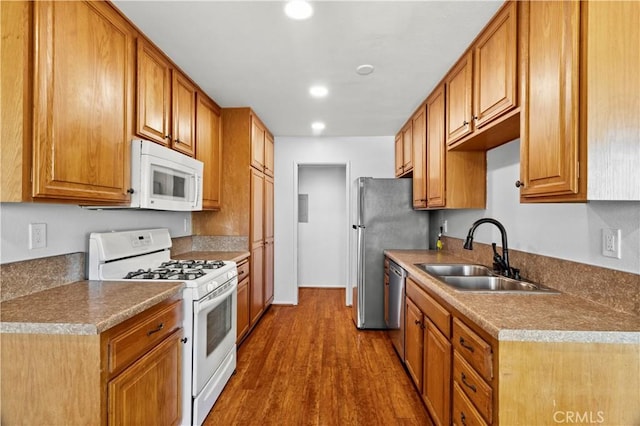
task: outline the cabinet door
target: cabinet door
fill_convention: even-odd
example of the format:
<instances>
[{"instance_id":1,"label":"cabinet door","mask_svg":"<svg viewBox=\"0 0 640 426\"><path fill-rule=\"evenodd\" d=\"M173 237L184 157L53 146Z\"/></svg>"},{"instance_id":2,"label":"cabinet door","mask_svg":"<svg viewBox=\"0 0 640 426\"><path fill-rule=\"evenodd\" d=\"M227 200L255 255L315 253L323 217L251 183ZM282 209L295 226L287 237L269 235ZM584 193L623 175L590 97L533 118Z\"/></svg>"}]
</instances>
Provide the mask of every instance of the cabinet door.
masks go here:
<instances>
[{"instance_id":1,"label":"cabinet door","mask_svg":"<svg viewBox=\"0 0 640 426\"><path fill-rule=\"evenodd\" d=\"M472 132L472 57L472 53L470 52L463 56L460 60L445 78L446 104L446 140L447 144L451 144Z\"/></svg>"},{"instance_id":2,"label":"cabinet door","mask_svg":"<svg viewBox=\"0 0 640 426\"><path fill-rule=\"evenodd\" d=\"M196 88L186 77L177 71L173 69L172 90L173 107L172 110L172 135L173 139L172 148L190 156L194 156L195 150L195 127L196 105Z\"/></svg>"},{"instance_id":3,"label":"cabinet door","mask_svg":"<svg viewBox=\"0 0 640 426\"><path fill-rule=\"evenodd\" d=\"M250 203L251 207L250 218L250 242L251 248L255 245L262 245L264 240L264 209L265 181L263 173L251 168L250 171L250 188L251 194Z\"/></svg>"},{"instance_id":4,"label":"cabinet door","mask_svg":"<svg viewBox=\"0 0 640 426\"><path fill-rule=\"evenodd\" d=\"M265 131L265 136L264 155L265 159L264 170L265 174L272 177L274 176L274 139L269 133Z\"/></svg>"},{"instance_id":5,"label":"cabinet door","mask_svg":"<svg viewBox=\"0 0 640 426\"><path fill-rule=\"evenodd\" d=\"M474 45L473 100L474 122L476 128L480 128L496 117L514 108L517 104L517 2L508 2L507 5L483 32L481 36Z\"/></svg>"},{"instance_id":6,"label":"cabinet door","mask_svg":"<svg viewBox=\"0 0 640 426\"><path fill-rule=\"evenodd\" d=\"M415 305L411 299L405 297L405 364L410 375L420 392L422 392L423 386L423 341L424 337L423 328L423 315L419 308Z\"/></svg>"},{"instance_id":7,"label":"cabinet door","mask_svg":"<svg viewBox=\"0 0 640 426\"><path fill-rule=\"evenodd\" d=\"M403 174L413 169L413 165L412 157L413 155L413 137L412 124L411 119L403 129L402 132L403 158Z\"/></svg>"},{"instance_id":8,"label":"cabinet door","mask_svg":"<svg viewBox=\"0 0 640 426\"><path fill-rule=\"evenodd\" d=\"M251 295L250 315L252 324L256 321L262 313L264 306L264 226L264 174L254 168L250 168L251 184L250 183L251 198L250 242L251 252L250 270L251 277L250 281Z\"/></svg>"},{"instance_id":9,"label":"cabinet door","mask_svg":"<svg viewBox=\"0 0 640 426\"><path fill-rule=\"evenodd\" d=\"M413 155L412 159L413 165L413 208L427 208L426 189L426 166L425 162L426 158L426 115L425 108L423 105L412 119L412 135Z\"/></svg>"},{"instance_id":10,"label":"cabinet door","mask_svg":"<svg viewBox=\"0 0 640 426\"><path fill-rule=\"evenodd\" d=\"M170 131L171 88L171 67L165 56L142 38L138 38L137 45L137 100L136 133L143 138L168 146L171 140Z\"/></svg>"},{"instance_id":11,"label":"cabinet door","mask_svg":"<svg viewBox=\"0 0 640 426\"><path fill-rule=\"evenodd\" d=\"M181 421L181 387L182 383L181 370L181 345L182 329L180 329L108 383L108 417L110 425L134 425L138 424L175 425Z\"/></svg>"},{"instance_id":12,"label":"cabinet door","mask_svg":"<svg viewBox=\"0 0 640 426\"><path fill-rule=\"evenodd\" d=\"M403 146L402 131L395 137L395 176L398 177L403 174L403 167L404 163L403 156Z\"/></svg>"},{"instance_id":13,"label":"cabinet door","mask_svg":"<svg viewBox=\"0 0 640 426\"><path fill-rule=\"evenodd\" d=\"M264 265L264 271L265 305L268 305L272 302L274 294L274 268L273 264L274 248L274 230L273 226L274 206L274 185L273 178L266 176L264 182L264 242L265 246Z\"/></svg>"},{"instance_id":14,"label":"cabinet door","mask_svg":"<svg viewBox=\"0 0 640 426\"><path fill-rule=\"evenodd\" d=\"M431 321L426 320L427 325L424 331L424 363L423 370L424 374L423 385L423 397L433 420L436 425L450 425L451 395L451 375L452 355L451 344L447 338L443 335Z\"/></svg>"},{"instance_id":15,"label":"cabinet door","mask_svg":"<svg viewBox=\"0 0 640 426\"><path fill-rule=\"evenodd\" d=\"M236 344L240 341L248 331L250 322L249 310L250 300L250 289L249 278L247 277L238 284L237 293L237 337Z\"/></svg>"},{"instance_id":16,"label":"cabinet door","mask_svg":"<svg viewBox=\"0 0 640 426\"><path fill-rule=\"evenodd\" d=\"M521 64L523 71L521 126L521 181L525 184L520 190L521 196L525 198L549 195L570 195L578 192L579 75L580 13L581 2L544 2L522 2L522 27Z\"/></svg>"},{"instance_id":17,"label":"cabinet door","mask_svg":"<svg viewBox=\"0 0 640 426\"><path fill-rule=\"evenodd\" d=\"M197 94L196 125L196 158L204 163L203 188L203 209L207 209L216 210L220 208L221 182L221 158L222 154L221 127L221 117L219 108L205 96L199 93Z\"/></svg>"},{"instance_id":18,"label":"cabinet door","mask_svg":"<svg viewBox=\"0 0 640 426\"><path fill-rule=\"evenodd\" d=\"M106 202L124 202L129 199L130 141L133 113L133 82L135 57L133 29L107 2L34 2L35 45L33 125L33 197L41 198L67 199Z\"/></svg>"},{"instance_id":19,"label":"cabinet door","mask_svg":"<svg viewBox=\"0 0 640 426\"><path fill-rule=\"evenodd\" d=\"M427 120L426 143L426 159L427 163L426 172L426 179L427 207L445 207L445 162L446 158L445 133L445 105L444 86L441 85L433 92L427 100L426 109Z\"/></svg>"},{"instance_id":20,"label":"cabinet door","mask_svg":"<svg viewBox=\"0 0 640 426\"><path fill-rule=\"evenodd\" d=\"M265 165L265 130L261 124L252 116L251 119L251 165L260 171L264 171Z\"/></svg>"},{"instance_id":21,"label":"cabinet door","mask_svg":"<svg viewBox=\"0 0 640 426\"><path fill-rule=\"evenodd\" d=\"M251 251L250 270L250 293L251 297L250 310L250 322L252 326L258 319L262 313L264 308L264 281L263 277L264 271L264 244L256 245Z\"/></svg>"},{"instance_id":22,"label":"cabinet door","mask_svg":"<svg viewBox=\"0 0 640 426\"><path fill-rule=\"evenodd\" d=\"M273 240L274 236L274 181L272 177L265 176L264 181L264 210L263 214L264 226L264 240Z\"/></svg>"},{"instance_id":23,"label":"cabinet door","mask_svg":"<svg viewBox=\"0 0 640 426\"><path fill-rule=\"evenodd\" d=\"M264 258L264 301L265 307L270 305L273 301L274 295L274 268L273 264L274 260L274 244L273 239L265 241Z\"/></svg>"}]
</instances>

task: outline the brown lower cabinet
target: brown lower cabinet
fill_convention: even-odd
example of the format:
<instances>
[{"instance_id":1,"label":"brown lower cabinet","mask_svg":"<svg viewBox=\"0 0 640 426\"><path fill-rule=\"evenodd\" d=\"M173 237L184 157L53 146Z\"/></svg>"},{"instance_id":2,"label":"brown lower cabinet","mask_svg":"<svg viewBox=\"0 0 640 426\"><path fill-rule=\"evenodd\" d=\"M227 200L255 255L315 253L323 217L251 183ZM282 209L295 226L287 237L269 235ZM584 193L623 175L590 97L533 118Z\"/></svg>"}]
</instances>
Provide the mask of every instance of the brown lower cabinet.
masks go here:
<instances>
[{"instance_id":1,"label":"brown lower cabinet","mask_svg":"<svg viewBox=\"0 0 640 426\"><path fill-rule=\"evenodd\" d=\"M493 347L456 317L441 303L427 293L409 276L406 287L405 361L407 370L418 390L435 425L457 424L462 425L493 423ZM464 398L451 394L455 386L459 387ZM459 408L463 404L465 409L461 420ZM473 423L476 417L481 419L484 423Z\"/></svg>"},{"instance_id":2,"label":"brown lower cabinet","mask_svg":"<svg viewBox=\"0 0 640 426\"><path fill-rule=\"evenodd\" d=\"M436 425L450 425L450 403L451 361L452 353L448 335L450 328L451 314L436 301L419 288L416 282L407 277L406 297L406 341L405 346L407 368L419 391L432 419ZM444 329L444 333L437 327L436 322Z\"/></svg>"},{"instance_id":3,"label":"brown lower cabinet","mask_svg":"<svg viewBox=\"0 0 640 426\"><path fill-rule=\"evenodd\" d=\"M445 301L426 282L422 282L409 271L406 284L405 315L405 367L421 396L434 425L528 425L569 423L579 418L586 422L608 425L637 424L638 417L637 403L640 386L640 353L638 344L611 342L536 341L503 339L499 341L489 332ZM516 310L518 303L528 303L524 299L520 302L510 300ZM528 399L522 395L534 395Z\"/></svg>"},{"instance_id":4,"label":"brown lower cabinet","mask_svg":"<svg viewBox=\"0 0 640 426\"><path fill-rule=\"evenodd\" d=\"M249 273L250 267L249 260L244 260L237 265L238 273L237 306L237 336L236 343L239 344L244 338L248 332L250 324L250 316L249 312L250 298L250 280Z\"/></svg>"},{"instance_id":5,"label":"brown lower cabinet","mask_svg":"<svg viewBox=\"0 0 640 426\"><path fill-rule=\"evenodd\" d=\"M134 424L177 425L181 419L181 399L182 301L173 299L163 302L98 335L42 334L20 334L6 333L2 335L1 355L2 365L1 397L2 401L2 424L63 424L130 425Z\"/></svg>"}]
</instances>

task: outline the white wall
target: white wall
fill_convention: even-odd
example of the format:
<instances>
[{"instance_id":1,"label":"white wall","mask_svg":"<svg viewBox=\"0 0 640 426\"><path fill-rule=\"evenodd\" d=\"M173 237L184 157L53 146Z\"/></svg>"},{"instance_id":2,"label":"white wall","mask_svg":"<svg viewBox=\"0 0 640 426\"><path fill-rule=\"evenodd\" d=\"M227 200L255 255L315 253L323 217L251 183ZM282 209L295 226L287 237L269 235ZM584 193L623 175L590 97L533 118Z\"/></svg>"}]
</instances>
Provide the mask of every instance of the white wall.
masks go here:
<instances>
[{"instance_id":1,"label":"white wall","mask_svg":"<svg viewBox=\"0 0 640 426\"><path fill-rule=\"evenodd\" d=\"M5 263L72 253L88 251L88 240L90 232L96 232L153 228L168 228L172 237L177 237L191 235L191 214L187 212L175 212L132 210L89 210L73 205L38 203L0 203L0 235L1 239L0 254L0 263ZM46 223L47 247L39 249L28 249L29 223Z\"/></svg>"},{"instance_id":2,"label":"white wall","mask_svg":"<svg viewBox=\"0 0 640 426\"><path fill-rule=\"evenodd\" d=\"M516 140L487 152L487 210L439 211L436 223L449 222L447 235L458 238L464 238L473 222L482 217L492 217L498 219L507 229L509 248L628 272L640 273L640 202L603 202L543 204L520 204L518 190L514 184L519 178L519 157L520 141ZM601 252L601 228L621 229L622 238L621 259L602 257ZM492 224L482 224L474 235L474 241L490 244L496 242L501 245L500 234Z\"/></svg>"},{"instance_id":3,"label":"white wall","mask_svg":"<svg viewBox=\"0 0 640 426\"><path fill-rule=\"evenodd\" d=\"M296 265L294 261L297 244L295 228L297 221L295 182L298 164L347 164L347 176L351 181L360 176L381 177L394 177L394 136L385 136L381 137L354 137L334 138L312 137L307 138L295 137L275 137L275 215L274 297L274 303L289 304L297 304Z\"/></svg>"},{"instance_id":4,"label":"white wall","mask_svg":"<svg viewBox=\"0 0 640 426\"><path fill-rule=\"evenodd\" d=\"M298 168L298 194L308 194L308 222L298 222L298 287L346 287L347 259L348 255L347 248L348 236L347 231L347 209L345 181L346 177L346 166L325 166L305 165Z\"/></svg>"}]
</instances>

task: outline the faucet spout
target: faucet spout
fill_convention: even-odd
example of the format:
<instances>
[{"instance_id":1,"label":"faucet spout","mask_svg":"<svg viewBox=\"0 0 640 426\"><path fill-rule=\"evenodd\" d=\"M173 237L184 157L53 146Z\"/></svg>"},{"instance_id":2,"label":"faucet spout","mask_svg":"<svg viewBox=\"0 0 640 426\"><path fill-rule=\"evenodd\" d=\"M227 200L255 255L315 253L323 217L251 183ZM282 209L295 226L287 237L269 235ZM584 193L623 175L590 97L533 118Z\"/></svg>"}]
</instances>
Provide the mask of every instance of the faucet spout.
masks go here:
<instances>
[{"instance_id":1,"label":"faucet spout","mask_svg":"<svg viewBox=\"0 0 640 426\"><path fill-rule=\"evenodd\" d=\"M504 269L503 273L508 277L512 275L511 268L509 262L508 250L507 235L506 229L504 227L500 222L492 218L481 218L473 223L466 238L463 248L469 250L473 250L473 236L477 227L484 223L490 223L496 226L500 230L502 241L502 257L495 253L495 247L494 249L495 257L497 257L499 261L497 263L501 264L501 269Z\"/></svg>"}]
</instances>

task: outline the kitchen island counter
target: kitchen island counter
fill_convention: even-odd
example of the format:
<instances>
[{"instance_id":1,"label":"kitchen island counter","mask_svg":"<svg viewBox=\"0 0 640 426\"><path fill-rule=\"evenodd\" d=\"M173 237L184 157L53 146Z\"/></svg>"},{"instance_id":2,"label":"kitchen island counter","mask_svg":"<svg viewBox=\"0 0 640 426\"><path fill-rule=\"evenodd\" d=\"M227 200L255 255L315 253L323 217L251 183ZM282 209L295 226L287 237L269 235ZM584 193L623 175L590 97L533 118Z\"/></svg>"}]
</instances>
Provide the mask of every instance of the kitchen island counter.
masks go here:
<instances>
[{"instance_id":1,"label":"kitchen island counter","mask_svg":"<svg viewBox=\"0 0 640 426\"><path fill-rule=\"evenodd\" d=\"M0 304L0 332L5 333L89 335L97 335L154 306L163 301L179 295L184 286L182 282L116 281L99 281L80 281L9 300Z\"/></svg>"},{"instance_id":2,"label":"kitchen island counter","mask_svg":"<svg viewBox=\"0 0 640 426\"><path fill-rule=\"evenodd\" d=\"M464 258L443 252L424 250L386 250L385 254L405 269L412 278L428 292L437 296L457 311L475 323L499 341L566 342L615 343L640 344L640 317L614 310L608 307L567 293L553 294L492 294L457 291L415 266L418 263L473 263Z\"/></svg>"}]
</instances>

